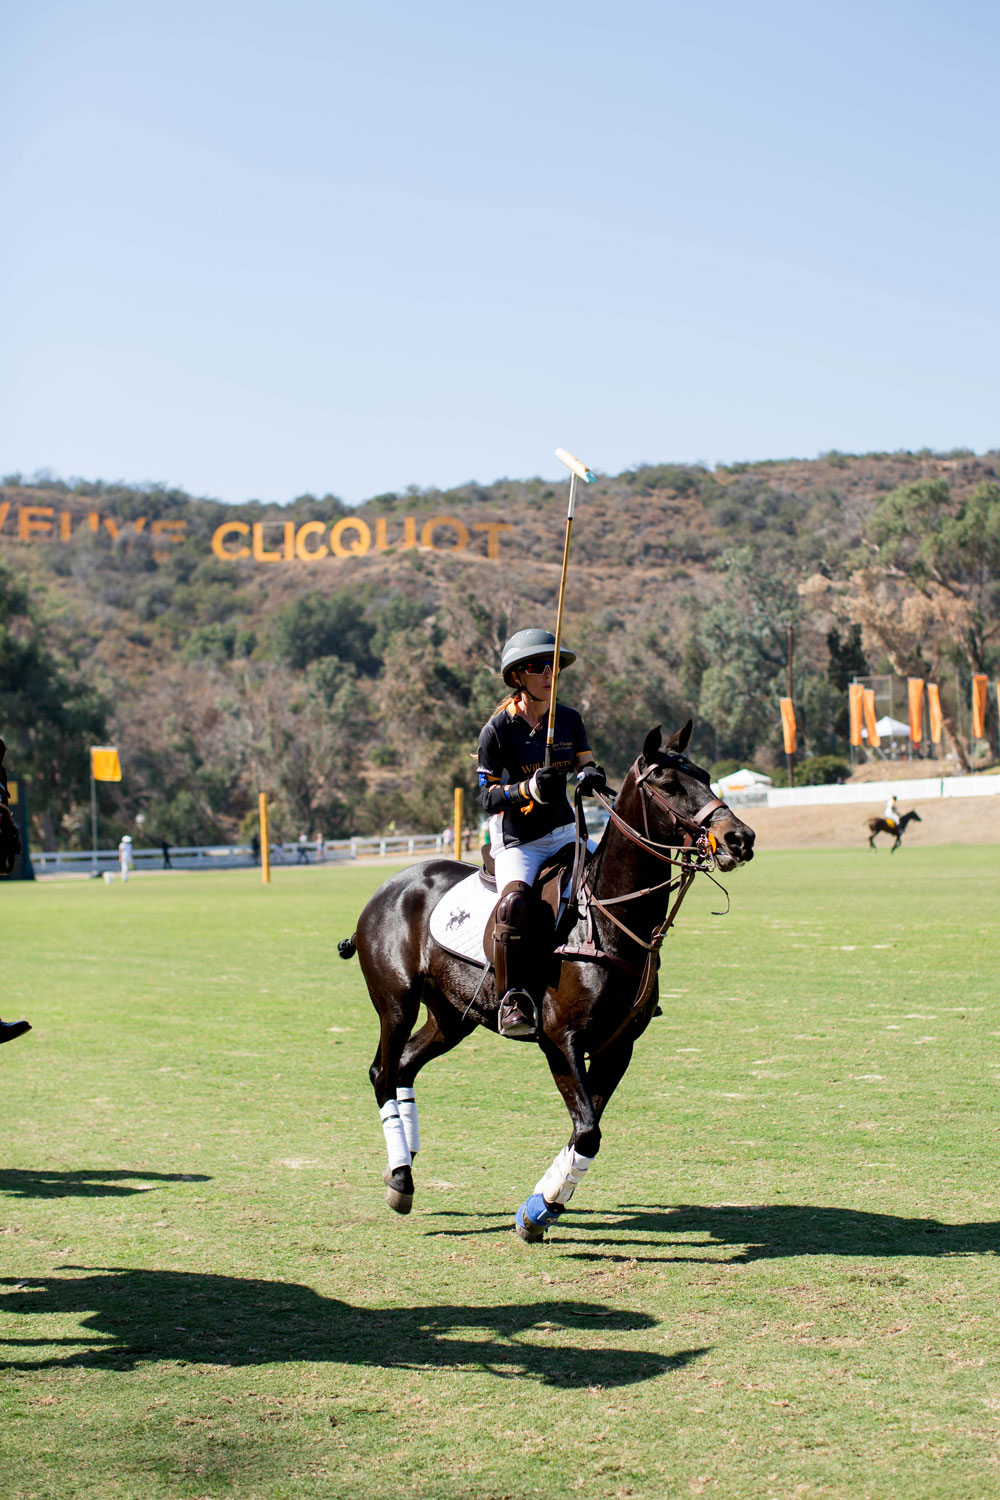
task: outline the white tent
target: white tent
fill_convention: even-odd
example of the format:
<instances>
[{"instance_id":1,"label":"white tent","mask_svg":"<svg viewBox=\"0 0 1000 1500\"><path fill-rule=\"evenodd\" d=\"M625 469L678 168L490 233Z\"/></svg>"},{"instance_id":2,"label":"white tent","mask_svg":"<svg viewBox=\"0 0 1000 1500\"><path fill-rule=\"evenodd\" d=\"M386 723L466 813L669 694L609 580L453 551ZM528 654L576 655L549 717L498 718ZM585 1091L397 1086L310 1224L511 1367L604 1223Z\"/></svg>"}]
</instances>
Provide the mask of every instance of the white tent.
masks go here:
<instances>
[{"instance_id":1,"label":"white tent","mask_svg":"<svg viewBox=\"0 0 1000 1500\"><path fill-rule=\"evenodd\" d=\"M880 739L909 738L910 724L897 720L887 715L877 721L875 727ZM862 736L867 740L867 728L862 728Z\"/></svg>"},{"instance_id":2,"label":"white tent","mask_svg":"<svg viewBox=\"0 0 1000 1500\"><path fill-rule=\"evenodd\" d=\"M758 788L765 788L772 785L772 779L766 775L746 768L734 772L720 779L717 784L719 790L725 794L740 791L749 791Z\"/></svg>"}]
</instances>

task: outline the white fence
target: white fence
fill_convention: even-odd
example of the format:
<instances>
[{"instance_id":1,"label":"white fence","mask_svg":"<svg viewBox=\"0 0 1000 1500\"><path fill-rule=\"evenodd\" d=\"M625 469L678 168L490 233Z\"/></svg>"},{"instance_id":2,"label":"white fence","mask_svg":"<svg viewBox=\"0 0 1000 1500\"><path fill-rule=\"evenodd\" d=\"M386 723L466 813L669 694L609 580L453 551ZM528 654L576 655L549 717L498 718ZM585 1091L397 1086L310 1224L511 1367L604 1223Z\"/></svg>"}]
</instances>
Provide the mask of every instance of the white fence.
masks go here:
<instances>
[{"instance_id":1,"label":"white fence","mask_svg":"<svg viewBox=\"0 0 1000 1500\"><path fill-rule=\"evenodd\" d=\"M758 791L731 795L726 799L732 807L751 806L784 807L847 804L875 804L883 806L892 794L902 801L913 801L1000 795L1000 775L979 774L944 778L912 778L901 780L808 786L791 788L768 788Z\"/></svg>"},{"instance_id":2,"label":"white fence","mask_svg":"<svg viewBox=\"0 0 1000 1500\"><path fill-rule=\"evenodd\" d=\"M910 801L1000 795L1000 775L978 775L944 778L920 778L841 785L835 784L787 788L768 788L729 795L725 800L733 808L865 804L883 806L893 792L899 800ZM368 857L388 858L451 852L451 832L446 833L360 837L325 841L321 860L315 842L303 846L296 842L271 845L271 863L277 867L342 862ZM249 844L170 847L170 867L178 869L211 869L244 868L258 863ZM92 851L66 851L48 852L31 850L31 860L36 875L118 872L119 863L116 849L98 849L96 863ZM134 868L141 871L165 867L161 848L136 848L133 852ZM601 809L587 810L590 836L599 838L608 819ZM477 835L466 830L466 854L477 845Z\"/></svg>"},{"instance_id":3,"label":"white fence","mask_svg":"<svg viewBox=\"0 0 1000 1500\"><path fill-rule=\"evenodd\" d=\"M303 846L296 842L270 845L271 865L289 867L348 861L364 857L388 858L450 851L451 833L427 834L361 837L324 842L322 860L314 841ZM93 851L31 851L32 866L36 875L118 872L119 866L117 848L97 850L96 864ZM169 853L170 869L209 869L244 868L258 863L249 844L171 847ZM165 868L164 857L161 848L136 848L133 852L133 867L138 871Z\"/></svg>"}]
</instances>

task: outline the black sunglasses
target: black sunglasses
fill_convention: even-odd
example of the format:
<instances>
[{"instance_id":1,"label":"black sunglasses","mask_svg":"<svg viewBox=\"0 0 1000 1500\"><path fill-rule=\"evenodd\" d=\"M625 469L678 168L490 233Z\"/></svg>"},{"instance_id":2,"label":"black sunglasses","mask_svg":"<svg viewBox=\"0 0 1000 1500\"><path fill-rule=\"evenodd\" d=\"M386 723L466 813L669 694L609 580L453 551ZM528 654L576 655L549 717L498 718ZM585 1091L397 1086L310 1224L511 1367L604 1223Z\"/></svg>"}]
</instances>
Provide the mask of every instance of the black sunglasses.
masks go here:
<instances>
[{"instance_id":1,"label":"black sunglasses","mask_svg":"<svg viewBox=\"0 0 1000 1500\"><path fill-rule=\"evenodd\" d=\"M520 670L537 675L541 675L547 667L553 670L554 666L554 659L550 657L538 660L534 659L520 664Z\"/></svg>"}]
</instances>

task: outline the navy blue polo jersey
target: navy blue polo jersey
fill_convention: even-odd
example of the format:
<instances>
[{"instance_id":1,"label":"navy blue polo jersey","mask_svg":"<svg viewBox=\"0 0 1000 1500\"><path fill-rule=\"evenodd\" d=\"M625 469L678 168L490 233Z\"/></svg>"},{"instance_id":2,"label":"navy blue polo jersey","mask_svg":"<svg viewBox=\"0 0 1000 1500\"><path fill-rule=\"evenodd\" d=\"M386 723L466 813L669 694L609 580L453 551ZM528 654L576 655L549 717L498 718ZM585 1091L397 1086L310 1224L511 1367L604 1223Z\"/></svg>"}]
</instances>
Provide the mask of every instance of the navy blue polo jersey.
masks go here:
<instances>
[{"instance_id":1,"label":"navy blue polo jersey","mask_svg":"<svg viewBox=\"0 0 1000 1500\"><path fill-rule=\"evenodd\" d=\"M483 727L478 741L478 766L479 802L485 811L495 816L502 815L502 846L509 847L529 843L573 821L573 812L566 796L553 803L541 803L531 800L506 801L502 793L503 787L527 781L544 764L548 723L547 715L536 730L532 730L525 719L511 709L504 708ZM552 766L568 773L575 772L580 753L590 756L587 734L581 715L574 709L557 703L553 745Z\"/></svg>"}]
</instances>

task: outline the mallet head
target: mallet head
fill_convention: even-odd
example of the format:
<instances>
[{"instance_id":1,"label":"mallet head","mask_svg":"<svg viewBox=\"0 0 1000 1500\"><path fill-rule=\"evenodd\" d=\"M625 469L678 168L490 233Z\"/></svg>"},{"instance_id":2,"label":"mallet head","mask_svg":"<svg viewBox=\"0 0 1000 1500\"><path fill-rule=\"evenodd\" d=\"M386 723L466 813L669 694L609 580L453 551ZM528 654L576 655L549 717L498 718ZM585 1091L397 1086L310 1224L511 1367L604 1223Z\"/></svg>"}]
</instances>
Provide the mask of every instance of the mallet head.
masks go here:
<instances>
[{"instance_id":1,"label":"mallet head","mask_svg":"<svg viewBox=\"0 0 1000 1500\"><path fill-rule=\"evenodd\" d=\"M555 453L556 457L574 474L588 483L596 482L596 477L585 464L568 451L562 448L556 448Z\"/></svg>"}]
</instances>

